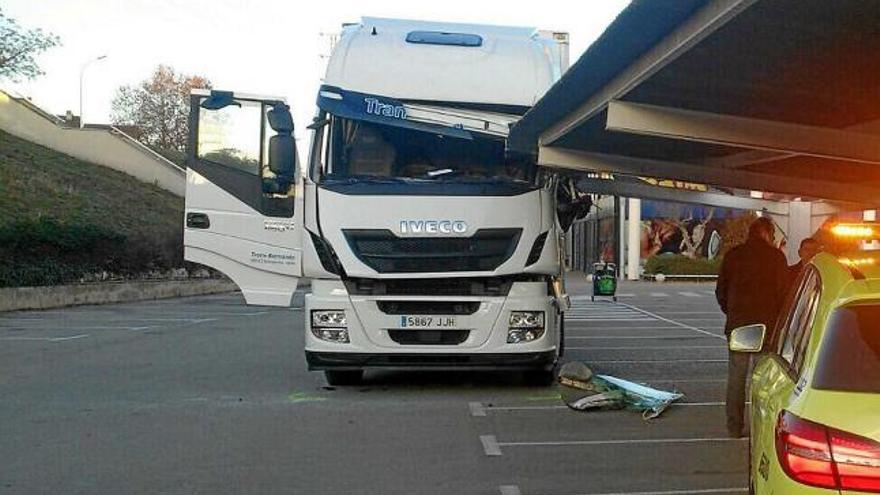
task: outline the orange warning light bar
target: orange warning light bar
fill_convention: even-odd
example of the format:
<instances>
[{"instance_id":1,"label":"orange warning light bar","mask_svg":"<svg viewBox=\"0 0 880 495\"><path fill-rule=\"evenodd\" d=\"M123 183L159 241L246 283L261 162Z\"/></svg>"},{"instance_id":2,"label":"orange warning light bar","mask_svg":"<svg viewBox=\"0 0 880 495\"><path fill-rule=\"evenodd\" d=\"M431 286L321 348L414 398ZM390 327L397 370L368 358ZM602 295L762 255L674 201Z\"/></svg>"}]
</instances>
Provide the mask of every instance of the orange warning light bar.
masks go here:
<instances>
[{"instance_id":1,"label":"orange warning light bar","mask_svg":"<svg viewBox=\"0 0 880 495\"><path fill-rule=\"evenodd\" d=\"M876 239L880 236L880 230L876 224L854 223L843 223L833 226L831 229L832 234L838 237L854 239L861 239L865 240Z\"/></svg>"}]
</instances>

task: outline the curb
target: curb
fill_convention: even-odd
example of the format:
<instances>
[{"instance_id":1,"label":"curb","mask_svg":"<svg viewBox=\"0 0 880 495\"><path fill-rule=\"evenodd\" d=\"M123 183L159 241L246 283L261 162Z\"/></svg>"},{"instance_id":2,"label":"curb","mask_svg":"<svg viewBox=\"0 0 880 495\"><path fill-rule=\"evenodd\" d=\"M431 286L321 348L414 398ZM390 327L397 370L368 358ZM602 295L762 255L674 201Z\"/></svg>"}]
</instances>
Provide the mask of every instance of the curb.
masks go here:
<instances>
[{"instance_id":1,"label":"curb","mask_svg":"<svg viewBox=\"0 0 880 495\"><path fill-rule=\"evenodd\" d=\"M78 305L116 303L219 293L237 290L237 286L229 280L219 279L206 279L208 280L136 281L108 282L85 284L53 286L7 288L0 288L0 312L8 311L57 308Z\"/></svg>"}]
</instances>

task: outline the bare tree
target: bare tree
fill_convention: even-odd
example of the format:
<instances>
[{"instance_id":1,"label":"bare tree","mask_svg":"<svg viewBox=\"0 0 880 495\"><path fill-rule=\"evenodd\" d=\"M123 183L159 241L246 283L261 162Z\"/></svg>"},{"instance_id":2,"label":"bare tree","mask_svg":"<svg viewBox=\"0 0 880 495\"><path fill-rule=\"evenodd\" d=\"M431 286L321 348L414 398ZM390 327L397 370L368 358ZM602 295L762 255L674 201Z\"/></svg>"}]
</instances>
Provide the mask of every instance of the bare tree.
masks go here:
<instances>
[{"instance_id":1,"label":"bare tree","mask_svg":"<svg viewBox=\"0 0 880 495\"><path fill-rule=\"evenodd\" d=\"M45 32L38 28L34 29L27 29L22 27L13 19L4 14L0 8L0 78L5 78L16 82L22 79L32 79L44 73L36 62L35 57L44 51L60 44L60 39L55 35Z\"/></svg>"},{"instance_id":2,"label":"bare tree","mask_svg":"<svg viewBox=\"0 0 880 495\"><path fill-rule=\"evenodd\" d=\"M119 87L113 100L111 119L114 124L132 126L131 132L136 139L162 153L181 156L184 151L187 139L187 121L189 109L189 95L191 90L197 88L210 88L211 84L206 77L176 73L173 68L160 64L151 76L137 85L128 85Z\"/></svg>"}]
</instances>

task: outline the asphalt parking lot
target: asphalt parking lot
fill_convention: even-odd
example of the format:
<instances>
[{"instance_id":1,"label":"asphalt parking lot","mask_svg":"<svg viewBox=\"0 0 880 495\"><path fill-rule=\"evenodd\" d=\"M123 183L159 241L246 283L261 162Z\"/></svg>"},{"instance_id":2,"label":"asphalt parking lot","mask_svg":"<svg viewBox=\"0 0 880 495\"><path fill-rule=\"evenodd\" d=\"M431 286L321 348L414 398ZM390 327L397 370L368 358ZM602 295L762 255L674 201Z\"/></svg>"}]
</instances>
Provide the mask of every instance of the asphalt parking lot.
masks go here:
<instances>
[{"instance_id":1,"label":"asphalt parking lot","mask_svg":"<svg viewBox=\"0 0 880 495\"><path fill-rule=\"evenodd\" d=\"M618 302L589 300L582 287L574 286L574 307L567 319L567 360L584 360L597 371L685 393L685 400L651 422L627 411L574 412L562 405L556 387L529 386L511 373L371 372L361 387L327 387L321 374L306 372L302 346L302 310L249 307L235 294L0 315L0 493L102 493L507 494L726 494L746 491L746 442L726 438L723 401L726 367L722 317L714 301L712 284L623 284Z\"/></svg>"}]
</instances>

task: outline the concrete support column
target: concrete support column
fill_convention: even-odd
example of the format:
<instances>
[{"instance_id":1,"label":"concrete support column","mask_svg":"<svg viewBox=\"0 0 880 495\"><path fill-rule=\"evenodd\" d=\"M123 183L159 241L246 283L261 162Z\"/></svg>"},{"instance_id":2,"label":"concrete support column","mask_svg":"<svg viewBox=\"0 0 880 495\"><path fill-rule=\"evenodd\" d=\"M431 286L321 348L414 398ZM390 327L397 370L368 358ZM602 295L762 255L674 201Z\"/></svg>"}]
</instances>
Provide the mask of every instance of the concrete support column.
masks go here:
<instances>
[{"instance_id":1,"label":"concrete support column","mask_svg":"<svg viewBox=\"0 0 880 495\"><path fill-rule=\"evenodd\" d=\"M813 232L812 219L812 202L793 201L789 203L788 228L787 234L788 240L786 254L789 264L794 264L799 260L798 251L801 241L806 238L811 236Z\"/></svg>"},{"instance_id":2,"label":"concrete support column","mask_svg":"<svg viewBox=\"0 0 880 495\"><path fill-rule=\"evenodd\" d=\"M628 207L627 241L626 276L627 280L639 280L641 240L641 200L637 198L628 198Z\"/></svg>"}]
</instances>

